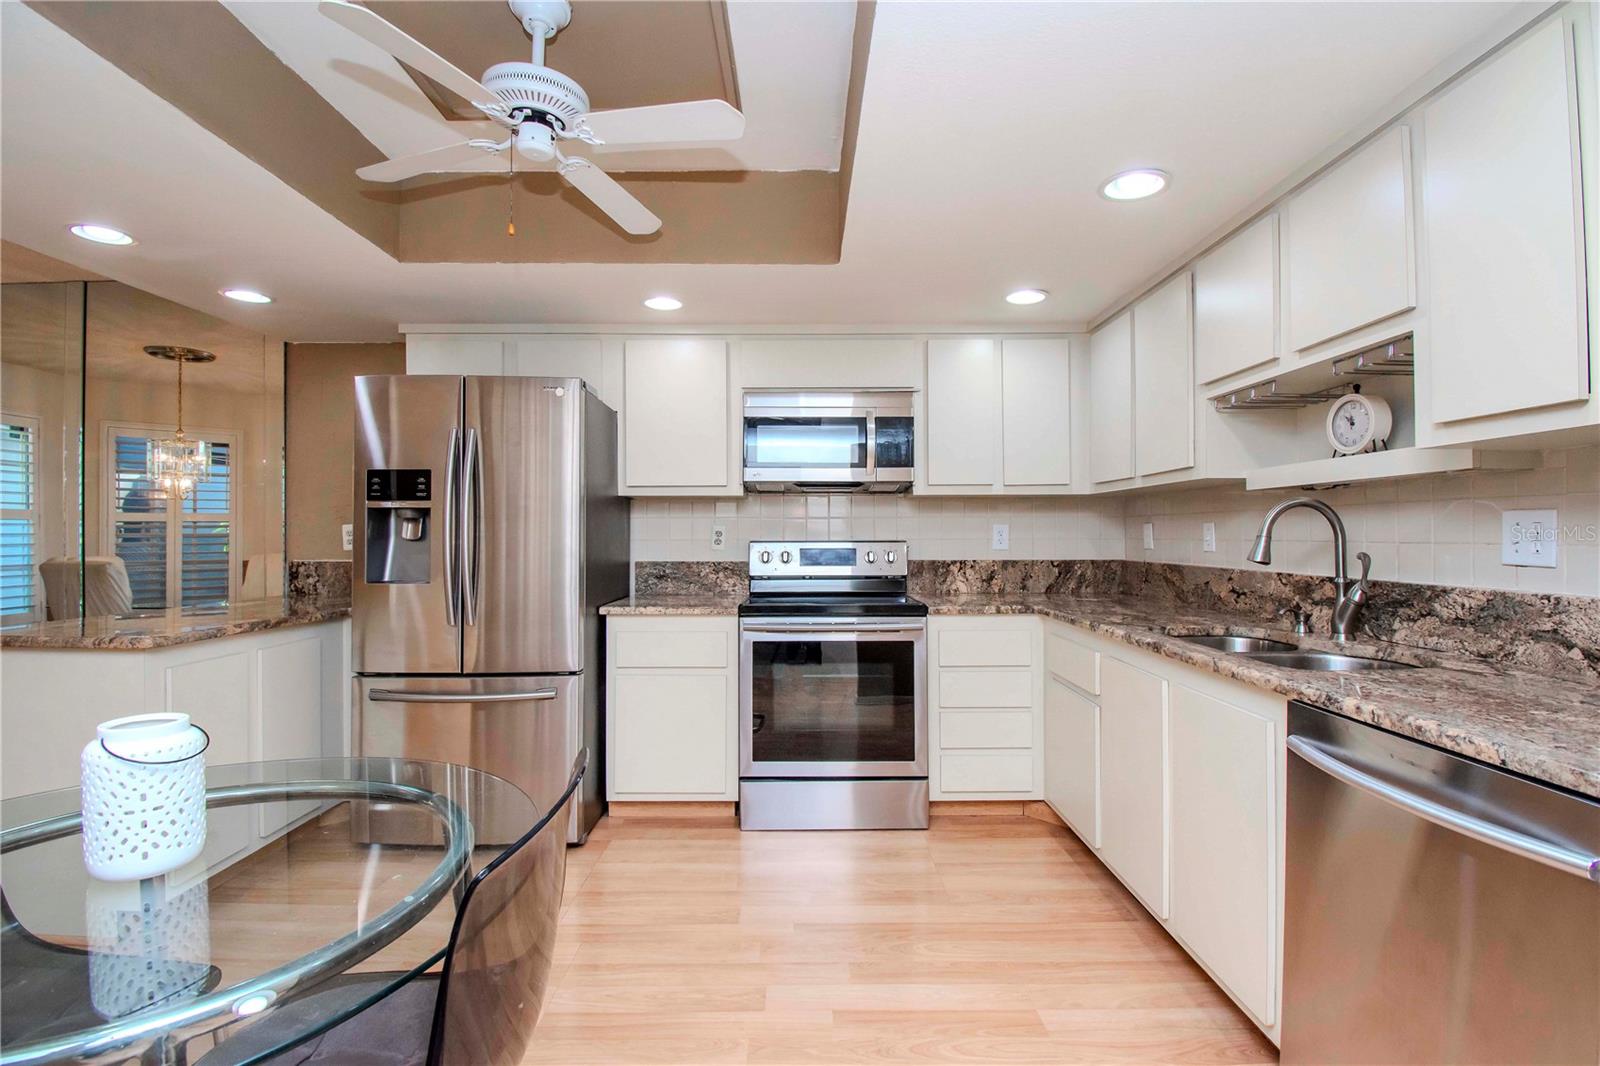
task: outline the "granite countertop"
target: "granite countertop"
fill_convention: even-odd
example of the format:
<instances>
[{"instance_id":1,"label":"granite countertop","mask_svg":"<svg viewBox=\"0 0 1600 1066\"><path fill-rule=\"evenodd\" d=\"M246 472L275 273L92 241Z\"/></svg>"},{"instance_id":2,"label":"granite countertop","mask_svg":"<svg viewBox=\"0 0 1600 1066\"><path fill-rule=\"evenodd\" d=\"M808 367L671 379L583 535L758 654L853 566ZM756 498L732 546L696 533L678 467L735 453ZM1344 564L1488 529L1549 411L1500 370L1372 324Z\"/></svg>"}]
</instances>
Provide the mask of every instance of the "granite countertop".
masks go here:
<instances>
[{"instance_id":1,"label":"granite countertop","mask_svg":"<svg viewBox=\"0 0 1600 1066\"><path fill-rule=\"evenodd\" d=\"M601 615L636 616L661 616L674 615L691 616L734 615L745 596L745 590L741 589L735 593L717 590L700 593L654 593L638 594L606 604L600 608Z\"/></svg>"},{"instance_id":2,"label":"granite countertop","mask_svg":"<svg viewBox=\"0 0 1600 1066\"><path fill-rule=\"evenodd\" d=\"M1394 643L1356 640L1341 645L1319 636L1296 636L1263 625L1260 620L1218 612L1187 611L1133 596L1085 597L1003 593L922 597L934 615L985 614L1036 614L1079 626L1104 636L1444 749L1600 799L1600 688L1587 679L1554 677L1480 660L1442 655ZM1345 674L1287 669L1185 642L1181 637L1210 633L1273 637L1305 647L1409 662L1417 668Z\"/></svg>"},{"instance_id":3,"label":"granite countertop","mask_svg":"<svg viewBox=\"0 0 1600 1066\"><path fill-rule=\"evenodd\" d=\"M196 642L345 618L351 613L347 602L331 601L286 603L282 598L237 602L222 608L198 610L177 608L132 616L106 616L34 623L0 631L0 648L15 649L116 650L140 651L177 646Z\"/></svg>"}]
</instances>

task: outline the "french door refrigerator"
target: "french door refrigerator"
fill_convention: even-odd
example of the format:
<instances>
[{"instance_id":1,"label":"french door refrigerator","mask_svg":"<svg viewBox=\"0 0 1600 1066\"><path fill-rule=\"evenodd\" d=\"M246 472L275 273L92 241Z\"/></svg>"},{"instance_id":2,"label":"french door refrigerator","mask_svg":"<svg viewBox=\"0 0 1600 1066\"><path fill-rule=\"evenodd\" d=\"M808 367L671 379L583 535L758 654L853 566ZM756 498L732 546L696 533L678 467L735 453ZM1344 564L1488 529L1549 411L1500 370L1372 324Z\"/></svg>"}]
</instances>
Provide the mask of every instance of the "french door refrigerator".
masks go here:
<instances>
[{"instance_id":1,"label":"french door refrigerator","mask_svg":"<svg viewBox=\"0 0 1600 1066\"><path fill-rule=\"evenodd\" d=\"M628 594L628 503L616 493L616 415L577 378L399 375L355 378L355 513L361 523L353 542L353 748L357 755L466 763L514 782L539 805L559 799L576 753L586 745L593 755L568 831L569 842L581 843L603 811L601 706L603 693L599 605ZM432 838L437 831L410 811L378 811L357 831L391 843ZM482 843L507 843L529 829L482 807L481 797L461 796L472 809Z\"/></svg>"}]
</instances>

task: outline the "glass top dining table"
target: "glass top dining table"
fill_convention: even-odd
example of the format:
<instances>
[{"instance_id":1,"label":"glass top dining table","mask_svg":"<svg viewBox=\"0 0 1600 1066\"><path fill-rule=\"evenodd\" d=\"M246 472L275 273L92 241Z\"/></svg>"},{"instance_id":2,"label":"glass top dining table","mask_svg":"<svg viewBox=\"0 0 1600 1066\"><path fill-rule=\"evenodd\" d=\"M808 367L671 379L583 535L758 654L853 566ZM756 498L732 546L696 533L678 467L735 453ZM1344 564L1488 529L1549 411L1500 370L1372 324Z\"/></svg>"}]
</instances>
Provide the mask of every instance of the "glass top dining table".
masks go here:
<instances>
[{"instance_id":1,"label":"glass top dining table","mask_svg":"<svg viewBox=\"0 0 1600 1066\"><path fill-rule=\"evenodd\" d=\"M140 881L104 882L89 876L83 861L79 789L66 789L0 801L0 1066L63 1062L198 1063L232 1061L226 1041L272 1015L273 1021L251 1039L252 1056L260 1054L259 1033L272 1032L272 1050L281 1050L339 1023L443 960L460 894L473 874L499 855L511 839L485 839L484 826L503 836L509 824L532 828L542 811L512 783L465 766L400 759L334 758L207 766L207 838L201 855L172 873ZM325 995L344 980L361 995ZM320 1007L276 1012L296 1000Z\"/></svg>"}]
</instances>

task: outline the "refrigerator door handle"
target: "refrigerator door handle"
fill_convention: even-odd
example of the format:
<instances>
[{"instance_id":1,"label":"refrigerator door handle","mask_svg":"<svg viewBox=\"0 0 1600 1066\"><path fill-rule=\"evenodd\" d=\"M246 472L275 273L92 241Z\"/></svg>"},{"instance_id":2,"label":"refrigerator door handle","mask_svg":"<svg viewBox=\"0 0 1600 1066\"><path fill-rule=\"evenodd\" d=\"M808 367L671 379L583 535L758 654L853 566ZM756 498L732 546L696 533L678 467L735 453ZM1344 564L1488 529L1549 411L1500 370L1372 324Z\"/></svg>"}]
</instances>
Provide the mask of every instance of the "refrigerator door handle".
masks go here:
<instances>
[{"instance_id":1,"label":"refrigerator door handle","mask_svg":"<svg viewBox=\"0 0 1600 1066\"><path fill-rule=\"evenodd\" d=\"M467 703L471 704L528 701L545 701L557 699L557 691L554 687L528 691L504 693L450 693L380 689L369 690L367 697L371 702L455 704Z\"/></svg>"},{"instance_id":2,"label":"refrigerator door handle","mask_svg":"<svg viewBox=\"0 0 1600 1066\"><path fill-rule=\"evenodd\" d=\"M467 428L465 437L466 485L466 502L463 508L467 530L463 541L465 596L465 623L471 627L477 624L482 575L481 562L482 532L482 459L480 439L476 428Z\"/></svg>"},{"instance_id":3,"label":"refrigerator door handle","mask_svg":"<svg viewBox=\"0 0 1600 1066\"><path fill-rule=\"evenodd\" d=\"M458 626L459 591L458 574L458 500L457 473L460 456L460 432L457 427L451 427L447 460L445 469L443 574L446 600L446 622L451 627Z\"/></svg>"}]
</instances>

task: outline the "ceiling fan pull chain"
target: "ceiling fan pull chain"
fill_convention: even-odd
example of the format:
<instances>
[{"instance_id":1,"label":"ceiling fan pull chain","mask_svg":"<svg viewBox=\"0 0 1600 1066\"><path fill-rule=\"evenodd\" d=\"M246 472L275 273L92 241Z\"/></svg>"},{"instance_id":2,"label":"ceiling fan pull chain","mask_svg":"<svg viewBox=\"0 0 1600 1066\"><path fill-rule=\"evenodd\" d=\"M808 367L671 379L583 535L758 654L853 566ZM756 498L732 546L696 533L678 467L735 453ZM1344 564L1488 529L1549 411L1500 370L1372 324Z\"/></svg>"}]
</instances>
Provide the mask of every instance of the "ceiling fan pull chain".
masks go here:
<instances>
[{"instance_id":1,"label":"ceiling fan pull chain","mask_svg":"<svg viewBox=\"0 0 1600 1066\"><path fill-rule=\"evenodd\" d=\"M515 200L514 164L516 153L514 149L507 152L508 166L507 174L508 178L508 214L507 237L515 237L516 233L514 216Z\"/></svg>"}]
</instances>

